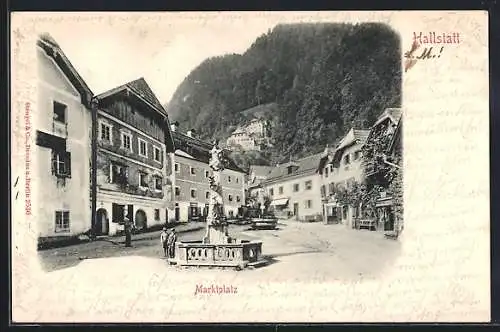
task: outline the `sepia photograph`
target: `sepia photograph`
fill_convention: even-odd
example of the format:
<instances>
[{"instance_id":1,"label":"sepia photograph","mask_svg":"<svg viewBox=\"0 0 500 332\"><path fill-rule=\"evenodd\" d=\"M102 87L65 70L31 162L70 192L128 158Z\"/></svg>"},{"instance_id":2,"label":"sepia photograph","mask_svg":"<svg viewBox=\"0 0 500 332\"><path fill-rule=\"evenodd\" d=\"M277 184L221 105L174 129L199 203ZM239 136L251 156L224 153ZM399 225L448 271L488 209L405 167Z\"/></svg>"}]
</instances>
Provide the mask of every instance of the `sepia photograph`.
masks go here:
<instances>
[{"instance_id":1,"label":"sepia photograph","mask_svg":"<svg viewBox=\"0 0 500 332\"><path fill-rule=\"evenodd\" d=\"M487 318L490 284L477 294L467 287L489 276L489 204L486 199L489 177L488 160L483 151L469 148L477 140L487 147L488 109L487 47L479 48L472 69L462 69L470 82L452 81L450 67L463 65L455 48L471 43L471 30L457 30L458 22L469 20L484 30L476 40L487 41L487 22L481 12L445 13L306 13L204 13L15 14L12 26L13 113L12 118L13 247L13 309L21 321L71 322L290 321L422 321ZM447 189L453 164L478 170L461 188L481 187L467 198ZM442 269L468 286L443 290L442 281L431 280ZM476 108L463 109L473 101L448 91L468 91L475 85ZM441 14L451 29L435 30ZM455 138L454 130L462 137L471 136L465 145ZM481 202L460 215L464 208L479 198ZM474 236L474 242L462 239L460 234ZM440 289L446 292L437 297L428 295ZM486 261L471 258L480 251ZM422 22L413 29L408 22ZM477 223L466 215L475 213Z\"/></svg>"}]
</instances>

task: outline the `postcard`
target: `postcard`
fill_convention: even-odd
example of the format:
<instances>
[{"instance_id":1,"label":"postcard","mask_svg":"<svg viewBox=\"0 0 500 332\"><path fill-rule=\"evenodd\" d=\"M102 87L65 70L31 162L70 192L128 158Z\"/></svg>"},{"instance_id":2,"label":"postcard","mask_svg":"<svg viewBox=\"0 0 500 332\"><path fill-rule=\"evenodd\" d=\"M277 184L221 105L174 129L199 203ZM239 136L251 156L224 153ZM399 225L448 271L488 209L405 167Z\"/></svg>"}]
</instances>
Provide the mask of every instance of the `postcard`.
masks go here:
<instances>
[{"instance_id":1,"label":"postcard","mask_svg":"<svg viewBox=\"0 0 500 332\"><path fill-rule=\"evenodd\" d=\"M268 322L489 322L490 316L489 115L488 16L486 11L439 11L325 12L78 12L12 12L11 39L11 197L12 321L16 323L73 322L89 323Z\"/></svg>"}]
</instances>

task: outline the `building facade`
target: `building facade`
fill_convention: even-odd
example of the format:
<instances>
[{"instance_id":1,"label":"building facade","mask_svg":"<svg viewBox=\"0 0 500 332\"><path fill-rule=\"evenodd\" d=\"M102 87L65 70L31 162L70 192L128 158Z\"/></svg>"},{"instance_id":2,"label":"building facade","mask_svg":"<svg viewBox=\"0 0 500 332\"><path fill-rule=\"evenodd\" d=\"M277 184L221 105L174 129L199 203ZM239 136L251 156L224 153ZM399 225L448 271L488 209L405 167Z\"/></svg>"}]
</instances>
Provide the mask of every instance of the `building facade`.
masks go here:
<instances>
[{"instance_id":1,"label":"building facade","mask_svg":"<svg viewBox=\"0 0 500 332\"><path fill-rule=\"evenodd\" d=\"M328 222L345 224L348 227L355 227L354 222L355 218L359 217L360 211L359 207L342 203L337 199L336 194L339 190L350 189L355 183L360 184L364 181L363 161L362 148L365 143L370 130L361 130L352 128L341 141L334 151L325 151L323 159L319 169L319 174L321 178L321 193L323 204L323 210L324 220Z\"/></svg>"},{"instance_id":2,"label":"building facade","mask_svg":"<svg viewBox=\"0 0 500 332\"><path fill-rule=\"evenodd\" d=\"M398 124L401 118L401 109L397 108L389 108L384 110L370 130L366 143L363 148L363 154L365 157L363 165L365 172L367 188L368 191L375 189L380 192L376 203L376 226L377 230L386 231L390 231L394 230L395 221L393 207L393 198L389 190L390 183L388 174L393 166L387 159L389 148L397 130Z\"/></svg>"},{"instance_id":3,"label":"building facade","mask_svg":"<svg viewBox=\"0 0 500 332\"><path fill-rule=\"evenodd\" d=\"M173 143L167 114L143 78L141 78L96 96L99 102L97 123L96 200L96 216L93 228L97 234L114 234L123 229L123 219L128 216L135 229L144 229L151 226L168 222L169 216L173 211L171 154L173 150Z\"/></svg>"},{"instance_id":4,"label":"building facade","mask_svg":"<svg viewBox=\"0 0 500 332\"><path fill-rule=\"evenodd\" d=\"M175 208L173 220L177 222L198 221L204 220L208 214L209 192L209 177L212 176L212 171L208 165L212 144L198 139L194 130L191 130L184 134L179 131L178 122L171 125L175 148L175 152L173 156L174 191ZM228 160L228 164L222 173L222 177L221 182L223 189L225 215L229 218L236 216L240 207L245 204L245 172L236 166L232 160Z\"/></svg>"},{"instance_id":5,"label":"building facade","mask_svg":"<svg viewBox=\"0 0 500 332\"><path fill-rule=\"evenodd\" d=\"M300 159L295 162L291 161L285 164L274 167L268 177L260 184L264 190L271 199L271 206L274 212L277 216L286 218L293 216L295 220L304 221L318 221L322 216L322 209L320 187L320 178L317 172L319 163L322 157L321 153Z\"/></svg>"},{"instance_id":6,"label":"building facade","mask_svg":"<svg viewBox=\"0 0 500 332\"><path fill-rule=\"evenodd\" d=\"M252 119L245 125L237 128L226 141L226 145L233 147L239 147L244 150L256 150L260 151L263 147L269 143L269 137L270 133L269 128L269 121L262 119Z\"/></svg>"},{"instance_id":7,"label":"building facade","mask_svg":"<svg viewBox=\"0 0 500 332\"><path fill-rule=\"evenodd\" d=\"M33 149L33 157L36 162L32 179L32 208L37 220L39 238L74 236L90 230L91 215L89 190L90 186L89 164L91 153L91 105L92 93L59 46L49 35L43 35L37 41L38 89L37 110L33 114L33 119L36 129L36 143Z\"/></svg>"}]
</instances>

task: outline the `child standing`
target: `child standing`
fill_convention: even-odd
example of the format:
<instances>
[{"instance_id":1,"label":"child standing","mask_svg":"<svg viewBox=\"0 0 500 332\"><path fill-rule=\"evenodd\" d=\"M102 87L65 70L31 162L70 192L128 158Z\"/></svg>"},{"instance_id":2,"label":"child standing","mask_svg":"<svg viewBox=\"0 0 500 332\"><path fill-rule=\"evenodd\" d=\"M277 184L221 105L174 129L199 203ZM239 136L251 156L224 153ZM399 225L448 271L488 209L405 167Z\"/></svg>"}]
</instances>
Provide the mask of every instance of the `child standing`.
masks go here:
<instances>
[{"instance_id":1,"label":"child standing","mask_svg":"<svg viewBox=\"0 0 500 332\"><path fill-rule=\"evenodd\" d=\"M163 229L160 235L160 238L164 253L164 256L167 257L167 249L168 247L167 240L169 236L168 232L166 227L163 227Z\"/></svg>"}]
</instances>

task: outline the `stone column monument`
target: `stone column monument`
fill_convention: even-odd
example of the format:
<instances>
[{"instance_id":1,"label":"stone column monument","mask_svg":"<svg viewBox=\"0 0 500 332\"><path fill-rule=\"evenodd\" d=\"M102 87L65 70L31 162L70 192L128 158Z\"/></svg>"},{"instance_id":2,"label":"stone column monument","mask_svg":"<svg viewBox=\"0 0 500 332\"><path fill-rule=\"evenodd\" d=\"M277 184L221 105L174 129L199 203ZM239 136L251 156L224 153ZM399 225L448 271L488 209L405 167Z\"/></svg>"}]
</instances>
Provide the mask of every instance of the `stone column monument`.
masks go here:
<instances>
[{"instance_id":1,"label":"stone column monument","mask_svg":"<svg viewBox=\"0 0 500 332\"><path fill-rule=\"evenodd\" d=\"M230 239L228 235L228 225L224 214L223 199L223 194L221 181L224 168L224 157L222 149L219 146L218 141L215 141L213 147L210 152L210 157L209 166L212 170L212 174L209 178L210 183L209 202L208 213L206 227L206 233L202 243L219 244L225 244L230 242Z\"/></svg>"}]
</instances>

